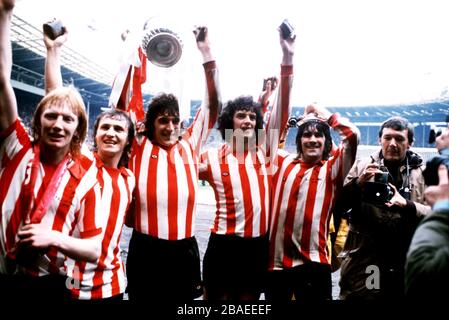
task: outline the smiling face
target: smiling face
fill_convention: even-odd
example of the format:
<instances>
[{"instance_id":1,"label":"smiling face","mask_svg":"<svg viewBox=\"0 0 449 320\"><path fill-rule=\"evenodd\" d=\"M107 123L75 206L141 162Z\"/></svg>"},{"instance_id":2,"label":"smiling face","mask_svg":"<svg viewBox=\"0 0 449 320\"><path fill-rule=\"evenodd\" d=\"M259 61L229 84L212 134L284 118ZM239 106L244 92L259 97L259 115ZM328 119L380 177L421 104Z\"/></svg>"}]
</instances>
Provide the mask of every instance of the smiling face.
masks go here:
<instances>
[{"instance_id":1,"label":"smiling face","mask_svg":"<svg viewBox=\"0 0 449 320\"><path fill-rule=\"evenodd\" d=\"M233 117L233 127L234 131L243 137L250 138L254 136L256 124L256 113L252 111L242 110L237 110Z\"/></svg>"},{"instance_id":2,"label":"smiling face","mask_svg":"<svg viewBox=\"0 0 449 320\"><path fill-rule=\"evenodd\" d=\"M164 113L164 114L157 116L154 121L153 142L163 147L169 147L174 144L178 140L180 128L180 120L178 116L169 115L168 113Z\"/></svg>"},{"instance_id":3,"label":"smiling face","mask_svg":"<svg viewBox=\"0 0 449 320\"><path fill-rule=\"evenodd\" d=\"M57 104L53 104L45 108L40 115L40 124L39 145L45 150L50 150L59 154L66 154L69 152L71 143L78 126L78 118L66 101Z\"/></svg>"},{"instance_id":4,"label":"smiling face","mask_svg":"<svg viewBox=\"0 0 449 320\"><path fill-rule=\"evenodd\" d=\"M323 159L323 154L325 146L326 139L324 133L317 130L316 126L312 126L306 129L305 129L300 139L301 147L302 152L301 157L304 162L311 163L317 163Z\"/></svg>"},{"instance_id":5,"label":"smiling face","mask_svg":"<svg viewBox=\"0 0 449 320\"><path fill-rule=\"evenodd\" d=\"M110 166L116 167L128 142L128 124L125 118L113 117L103 117L99 122L95 136L95 140L98 154L104 163Z\"/></svg>"}]
</instances>

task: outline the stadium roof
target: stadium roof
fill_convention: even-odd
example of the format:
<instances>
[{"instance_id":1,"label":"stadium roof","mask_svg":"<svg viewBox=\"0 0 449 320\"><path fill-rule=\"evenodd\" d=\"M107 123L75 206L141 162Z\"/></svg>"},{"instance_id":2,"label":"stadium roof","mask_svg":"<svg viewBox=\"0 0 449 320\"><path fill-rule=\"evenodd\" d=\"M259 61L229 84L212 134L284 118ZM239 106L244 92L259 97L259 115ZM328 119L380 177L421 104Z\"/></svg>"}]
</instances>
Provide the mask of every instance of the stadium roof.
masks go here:
<instances>
[{"instance_id":1,"label":"stadium roof","mask_svg":"<svg viewBox=\"0 0 449 320\"><path fill-rule=\"evenodd\" d=\"M11 79L14 88L39 95L44 95L44 74L46 50L43 41L42 31L38 29L14 14L12 21L11 30L13 57L13 65ZM107 107L114 75L110 72L69 47L64 46L62 50L61 59L61 65L62 77L65 84L72 84L79 90L86 102L95 113L99 112L101 107ZM145 98L149 98L148 94Z\"/></svg>"}]
</instances>

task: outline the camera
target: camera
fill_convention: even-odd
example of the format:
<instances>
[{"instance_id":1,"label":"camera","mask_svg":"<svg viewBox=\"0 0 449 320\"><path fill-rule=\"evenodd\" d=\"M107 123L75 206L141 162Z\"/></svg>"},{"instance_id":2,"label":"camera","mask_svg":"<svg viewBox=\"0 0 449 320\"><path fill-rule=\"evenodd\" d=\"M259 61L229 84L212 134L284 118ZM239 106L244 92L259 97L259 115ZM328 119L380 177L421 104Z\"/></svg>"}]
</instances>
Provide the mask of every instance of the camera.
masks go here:
<instances>
[{"instance_id":1,"label":"camera","mask_svg":"<svg viewBox=\"0 0 449 320\"><path fill-rule=\"evenodd\" d=\"M374 175L373 181L369 181L365 182L362 192L362 197L363 201L373 204L383 204L387 202L392 198L394 194L393 189L389 186L388 182L389 172L376 172Z\"/></svg>"},{"instance_id":2,"label":"camera","mask_svg":"<svg viewBox=\"0 0 449 320\"><path fill-rule=\"evenodd\" d=\"M65 30L65 28L62 23L61 20L56 20L56 19L51 21L44 24L43 25L43 31L51 40L55 40L58 37L64 34Z\"/></svg>"},{"instance_id":3,"label":"camera","mask_svg":"<svg viewBox=\"0 0 449 320\"><path fill-rule=\"evenodd\" d=\"M292 128L296 127L299 120L298 118L294 117L290 117L287 122L287 127Z\"/></svg>"},{"instance_id":4,"label":"camera","mask_svg":"<svg viewBox=\"0 0 449 320\"><path fill-rule=\"evenodd\" d=\"M430 159L426 162L426 167L424 171L423 172L424 179L427 186L436 185L438 185L439 182L438 169L441 164L445 165L448 170L449 170L449 148L446 148L440 151L440 155L438 155Z\"/></svg>"},{"instance_id":5,"label":"camera","mask_svg":"<svg viewBox=\"0 0 449 320\"><path fill-rule=\"evenodd\" d=\"M288 20L289 19L284 19L280 26L279 27L281 31L283 39L294 38L295 34L294 33L294 28Z\"/></svg>"}]
</instances>

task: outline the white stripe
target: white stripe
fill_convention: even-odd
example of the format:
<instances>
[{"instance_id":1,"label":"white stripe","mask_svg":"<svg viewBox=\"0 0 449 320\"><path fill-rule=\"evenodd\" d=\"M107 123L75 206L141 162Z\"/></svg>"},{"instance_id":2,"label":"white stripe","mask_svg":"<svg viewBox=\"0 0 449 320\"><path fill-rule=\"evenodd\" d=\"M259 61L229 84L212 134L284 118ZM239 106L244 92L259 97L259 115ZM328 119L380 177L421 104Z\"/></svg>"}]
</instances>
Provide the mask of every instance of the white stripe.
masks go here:
<instances>
[{"instance_id":1,"label":"white stripe","mask_svg":"<svg viewBox=\"0 0 449 320\"><path fill-rule=\"evenodd\" d=\"M139 174L139 189L141 212L141 232L147 234L149 230L148 225L148 212L149 210L147 200L147 190L149 166L149 162L151 158L150 156L152 152L153 145L147 140L145 140L145 144L143 146L142 154L149 155L139 159L141 160L140 171L136 174Z\"/></svg>"},{"instance_id":2,"label":"white stripe","mask_svg":"<svg viewBox=\"0 0 449 320\"><path fill-rule=\"evenodd\" d=\"M187 195L191 191L188 188L187 179L187 175L182 158L177 148L173 155L176 171L178 194L177 224L178 226L178 236L180 239L185 238L186 216L187 212L188 196L182 196L183 193ZM182 148L182 144L180 147Z\"/></svg>"},{"instance_id":3,"label":"white stripe","mask_svg":"<svg viewBox=\"0 0 449 320\"><path fill-rule=\"evenodd\" d=\"M167 153L164 149L160 149L159 152L158 164L156 173L157 177L157 213L158 233L158 237L164 239L168 239L168 230L169 225L168 216L168 183L173 183L173 181L169 182L168 180L167 173L168 164L167 163ZM179 196L179 189L178 194Z\"/></svg>"},{"instance_id":4,"label":"white stripe","mask_svg":"<svg viewBox=\"0 0 449 320\"><path fill-rule=\"evenodd\" d=\"M225 234L227 229L226 208L226 200L224 186L222 178L222 174L220 165L221 157L219 157L219 149L210 149L208 152L212 175L212 178L215 184L217 191L219 204L218 227L217 234Z\"/></svg>"}]
</instances>

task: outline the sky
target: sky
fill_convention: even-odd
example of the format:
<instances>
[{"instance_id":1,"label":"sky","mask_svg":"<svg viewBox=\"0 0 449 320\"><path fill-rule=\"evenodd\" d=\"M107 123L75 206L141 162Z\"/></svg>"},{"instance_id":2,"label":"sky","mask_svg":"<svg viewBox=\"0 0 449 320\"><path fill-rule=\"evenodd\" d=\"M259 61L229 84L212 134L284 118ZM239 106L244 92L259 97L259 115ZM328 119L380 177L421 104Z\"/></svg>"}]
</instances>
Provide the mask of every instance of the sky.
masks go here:
<instances>
[{"instance_id":1,"label":"sky","mask_svg":"<svg viewBox=\"0 0 449 320\"><path fill-rule=\"evenodd\" d=\"M124 1L106 0L17 0L15 14L40 28L41 24L53 17L61 18L71 31L67 46L80 52L113 72L117 72L122 43L119 35L127 28L139 39L144 22L151 18L155 24L166 24L181 37L184 45L181 61L172 68L162 69L149 64L148 79L145 89L151 93L166 91L181 92L186 98L199 99L203 98L204 86L200 55L196 49L192 30L195 25L208 25L214 54L220 71L220 85L224 102L242 94L259 95L264 77L279 75L281 55L277 28L285 17L294 25L297 36L294 63L293 105L302 106L313 101L328 106L346 106L381 105L423 102L440 97L449 85L449 35L449 0L280 0L260 1L232 0L221 1L211 0L172 0L156 1L128 0Z\"/></svg>"}]
</instances>

